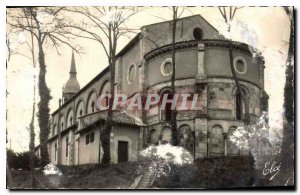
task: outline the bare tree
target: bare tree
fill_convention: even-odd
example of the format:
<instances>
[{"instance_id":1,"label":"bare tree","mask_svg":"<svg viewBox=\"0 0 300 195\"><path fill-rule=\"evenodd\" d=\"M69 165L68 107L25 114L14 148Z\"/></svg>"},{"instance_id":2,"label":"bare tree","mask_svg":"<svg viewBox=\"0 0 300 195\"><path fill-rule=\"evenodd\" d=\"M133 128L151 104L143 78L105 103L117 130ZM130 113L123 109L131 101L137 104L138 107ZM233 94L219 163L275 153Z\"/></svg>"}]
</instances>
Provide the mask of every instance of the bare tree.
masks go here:
<instances>
[{"instance_id":1,"label":"bare tree","mask_svg":"<svg viewBox=\"0 0 300 195\"><path fill-rule=\"evenodd\" d=\"M231 30L231 24L238 9L241 9L241 7L235 7L231 6L227 7L221 6L223 7L218 7L219 11L221 14L224 20L227 25L227 30L230 34ZM233 55L233 47L232 40L229 40L229 58L232 75L233 77L237 88L236 93L237 96L242 96L241 88L239 82L239 80L237 76L234 68ZM244 121L247 125L248 124L250 123L250 119L248 113L247 115L247 111L244 117ZM235 100L237 101L237 105L241 105L241 100L242 99L238 98ZM236 112L237 110L239 108L236 108Z\"/></svg>"},{"instance_id":2,"label":"bare tree","mask_svg":"<svg viewBox=\"0 0 300 195\"><path fill-rule=\"evenodd\" d=\"M38 104L38 119L40 131L40 139L41 161L42 166L46 165L49 161L48 150L47 148L48 136L50 129L49 101L51 100L50 90L49 89L46 82L46 74L47 72L46 67L45 52L44 54L45 45L48 44L54 47L59 55L59 50L58 50L61 45L66 45L72 48L76 51L79 51L74 47L70 43L71 38L63 29L63 19L60 14L64 7L24 7L22 8L11 8L7 9L7 24L10 29L13 29L14 32L24 32L29 33L33 37L32 41L37 45L38 49L39 74L38 79L38 90L40 98L40 102Z\"/></svg>"},{"instance_id":3,"label":"bare tree","mask_svg":"<svg viewBox=\"0 0 300 195\"><path fill-rule=\"evenodd\" d=\"M172 17L173 15L172 24L172 69L171 82L172 96L174 97L176 89L175 90L175 85L176 67L176 53L175 49L176 43L176 31L177 21L180 16L182 13L182 11L180 15L178 15L178 10L179 8L175 6L173 6L172 9ZM178 146L180 144L178 132L177 127L177 112L176 107L171 113L171 123L172 135L172 139L171 141L172 145Z\"/></svg>"},{"instance_id":4,"label":"bare tree","mask_svg":"<svg viewBox=\"0 0 300 195\"><path fill-rule=\"evenodd\" d=\"M77 33L71 30L70 33L78 37L84 38L92 40L97 41L105 52L107 57L110 71L110 90L111 96L109 100L109 105L107 118L104 126L103 131L100 131L100 140L103 148L103 152L102 165L110 165L110 135L113 124L113 112L112 107L115 94L114 90L115 84L115 69L117 58L116 54L118 43L119 38L129 33L129 31L125 23L131 16L138 12L138 8L120 7L73 7L71 8L67 8L68 11L77 14L84 17L85 21L80 24L71 24L64 26L66 27L77 30Z\"/></svg>"},{"instance_id":5,"label":"bare tree","mask_svg":"<svg viewBox=\"0 0 300 195\"><path fill-rule=\"evenodd\" d=\"M34 73L33 76L33 97L32 110L32 114L31 121L29 127L30 139L29 143L30 159L31 180L32 181L31 185L33 189L34 188L36 187L35 172L34 168L35 160L34 162L35 156L35 150L34 152L35 146L35 133L34 129L35 113L35 106L36 102L35 99L36 91L36 87L35 83L36 81L36 77ZM31 41L31 45L27 44L28 45L31 52L31 54L33 66L34 70L36 67L35 53L34 42L34 38L32 33L30 33ZM32 18L29 19L27 16L26 19L28 25L32 25ZM24 12L25 14L27 13L25 12Z\"/></svg>"}]
</instances>

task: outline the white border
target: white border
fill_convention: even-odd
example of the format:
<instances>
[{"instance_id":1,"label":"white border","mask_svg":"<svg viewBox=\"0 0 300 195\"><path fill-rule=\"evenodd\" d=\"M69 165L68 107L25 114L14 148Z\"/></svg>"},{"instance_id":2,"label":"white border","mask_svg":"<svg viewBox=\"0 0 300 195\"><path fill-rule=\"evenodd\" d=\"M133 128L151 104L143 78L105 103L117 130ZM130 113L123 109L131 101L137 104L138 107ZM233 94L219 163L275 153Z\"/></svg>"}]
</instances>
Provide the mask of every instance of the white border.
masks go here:
<instances>
[{"instance_id":1,"label":"white border","mask_svg":"<svg viewBox=\"0 0 300 195\"><path fill-rule=\"evenodd\" d=\"M2 108L0 114L0 121L2 129L1 154L5 159L6 153L6 138L4 129L6 126L5 112L6 106L6 96L5 98L6 81L5 76L6 72L5 68L6 52L5 47L6 25L5 6L27 6L32 5L38 6L46 5L50 6L75 5L79 6L80 5L127 5L138 6L136 5L149 6L163 6L167 5L169 6L174 5L183 6L181 5L198 6L226 6L230 5L249 6L291 6L300 5L300 1L290 0L263 0L265 1L257 0L252 0L251 2L243 0L231 0L227 1L213 0L209 1L205 0L192 0L186 1L178 0L174 0L171 2L168 0L154 0L150 1L130 0L111 0L109 1L105 0L101 1L97 0L86 0L84 1L80 0L66 1L68 0L63 1L43 0L44 1L36 0L2 0L0 3L0 19L1 25L0 32L2 44L1 45L2 49L0 53L0 58L2 61L0 68L0 73L3 75L0 78L1 93L0 98L1 105L0 108ZM5 189L6 183L6 175L2 173L1 182L2 187L1 192L4 194L10 194L10 191ZM172 194L177 191L164 192L152 191L148 191L147 194ZM275 191L260 191L262 192L257 191L252 191L252 193L259 194L273 194ZM6 161L2 159L1 164L3 172L6 166ZM70 192L48 191L57 194L73 193L75 192ZM232 191L226 192L219 192L216 191L208 193L210 194L232 193ZM292 192L288 192L280 191L280 194L296 194L296 191ZM196 192L189 191L189 193L195 194L200 192L206 194L209 192L201 191ZM300 82L298 78L297 83L297 90L299 90ZM299 141L299 133L297 133L295 139ZM122 193L131 193L135 191L122 191ZM44 194L43 190L35 193L38 194ZM298 122L300 115L297 115L296 121ZM104 194L108 194L108 192L102 191L100 192ZM251 194L251 190L244 193ZM296 24L296 28L298 29L300 25ZM296 174L300 175L299 174L299 167L298 169ZM112 192L109 194L114 194L119 192ZM300 153L298 149L296 156ZM299 184L299 179L297 179L297 184ZM299 50L295 50L297 53L298 55ZM296 39L298 44L299 39ZM25 193L22 190L21 193ZM241 193L236 191L235 193Z\"/></svg>"}]
</instances>

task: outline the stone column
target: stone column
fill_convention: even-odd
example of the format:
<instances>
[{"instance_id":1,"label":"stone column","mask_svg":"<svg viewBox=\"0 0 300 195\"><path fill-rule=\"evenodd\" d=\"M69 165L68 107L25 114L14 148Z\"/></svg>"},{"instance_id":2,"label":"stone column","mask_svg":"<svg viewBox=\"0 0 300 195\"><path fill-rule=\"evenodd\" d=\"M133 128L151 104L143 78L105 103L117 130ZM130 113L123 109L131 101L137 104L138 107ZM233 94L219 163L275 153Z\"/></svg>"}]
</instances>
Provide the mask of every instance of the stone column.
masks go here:
<instances>
[{"instance_id":1,"label":"stone column","mask_svg":"<svg viewBox=\"0 0 300 195\"><path fill-rule=\"evenodd\" d=\"M196 77L196 82L199 83L203 83L203 81L206 82L207 77L205 73L205 63L204 65L205 59L205 49L204 44L198 44L198 65L197 63L198 71Z\"/></svg>"},{"instance_id":2,"label":"stone column","mask_svg":"<svg viewBox=\"0 0 300 195\"><path fill-rule=\"evenodd\" d=\"M228 149L228 142L227 137L228 139L228 133L223 133L224 139L224 156L227 156L228 152L227 149L228 151L227 147Z\"/></svg>"},{"instance_id":3,"label":"stone column","mask_svg":"<svg viewBox=\"0 0 300 195\"><path fill-rule=\"evenodd\" d=\"M75 130L71 130L69 133L69 165L74 165L75 163L73 162L75 162L74 158L75 152L75 134L74 136Z\"/></svg>"},{"instance_id":4,"label":"stone column","mask_svg":"<svg viewBox=\"0 0 300 195\"><path fill-rule=\"evenodd\" d=\"M61 138L62 140L61 135L61 131L64 129L61 129L61 118L62 116L59 111L58 115L59 119L58 117L58 133L57 148L57 164L59 165L61 164L62 152L62 147ZM64 124L65 126L65 121Z\"/></svg>"},{"instance_id":5,"label":"stone column","mask_svg":"<svg viewBox=\"0 0 300 195\"><path fill-rule=\"evenodd\" d=\"M196 139L195 156L197 158L201 158L207 156L208 146L208 137L207 112L207 77L205 73L204 55L205 50L204 49L204 44L198 44L198 63L197 65L198 69L197 74L195 80L195 93L199 95L198 98L198 104L202 104L203 108L202 110L196 110L195 125L195 135Z\"/></svg>"},{"instance_id":6,"label":"stone column","mask_svg":"<svg viewBox=\"0 0 300 195\"><path fill-rule=\"evenodd\" d=\"M195 149L195 157L198 158L202 158L207 156L207 118L202 118L198 117L196 118L195 119L195 139L196 137L195 144L196 142Z\"/></svg>"}]
</instances>

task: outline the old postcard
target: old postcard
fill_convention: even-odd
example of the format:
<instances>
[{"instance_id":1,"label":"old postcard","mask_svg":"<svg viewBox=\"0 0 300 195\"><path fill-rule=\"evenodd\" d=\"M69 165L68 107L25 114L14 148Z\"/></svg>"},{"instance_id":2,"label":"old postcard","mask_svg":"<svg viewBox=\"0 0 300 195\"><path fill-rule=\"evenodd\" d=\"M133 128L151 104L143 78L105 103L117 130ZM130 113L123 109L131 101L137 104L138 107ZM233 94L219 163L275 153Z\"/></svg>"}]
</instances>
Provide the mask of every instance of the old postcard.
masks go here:
<instances>
[{"instance_id":1,"label":"old postcard","mask_svg":"<svg viewBox=\"0 0 300 195\"><path fill-rule=\"evenodd\" d=\"M7 140L6 159L7 189L14 189L170 189L243 189L272 188L294 189L295 166L294 143L294 59L295 19L293 7L248 7L240 6L218 7L183 7L179 6L159 7L119 6L62 6L6 7L6 134Z\"/></svg>"}]
</instances>

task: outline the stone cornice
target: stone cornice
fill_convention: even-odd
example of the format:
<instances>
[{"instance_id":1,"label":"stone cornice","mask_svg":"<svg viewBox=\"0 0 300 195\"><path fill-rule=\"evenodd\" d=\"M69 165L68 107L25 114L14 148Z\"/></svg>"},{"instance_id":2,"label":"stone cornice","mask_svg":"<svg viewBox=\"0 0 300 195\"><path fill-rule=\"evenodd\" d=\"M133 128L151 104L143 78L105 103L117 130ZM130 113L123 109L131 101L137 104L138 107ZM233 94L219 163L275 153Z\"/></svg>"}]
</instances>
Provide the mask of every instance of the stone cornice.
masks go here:
<instances>
[{"instance_id":1,"label":"stone cornice","mask_svg":"<svg viewBox=\"0 0 300 195\"><path fill-rule=\"evenodd\" d=\"M177 42L175 45L175 50L177 51L181 51L188 48L191 49L197 49L198 44L204 44L206 48L207 47L224 48L229 48L231 45L233 49L238 49L246 52L251 53L250 49L249 48L250 46L246 44L238 42L225 40L220 40L214 39L216 40L208 40L196 41L194 40L181 42ZM169 44L155 49L147 53L144 57L147 61L160 55L167 53L171 53L172 49L172 44Z\"/></svg>"}]
</instances>

